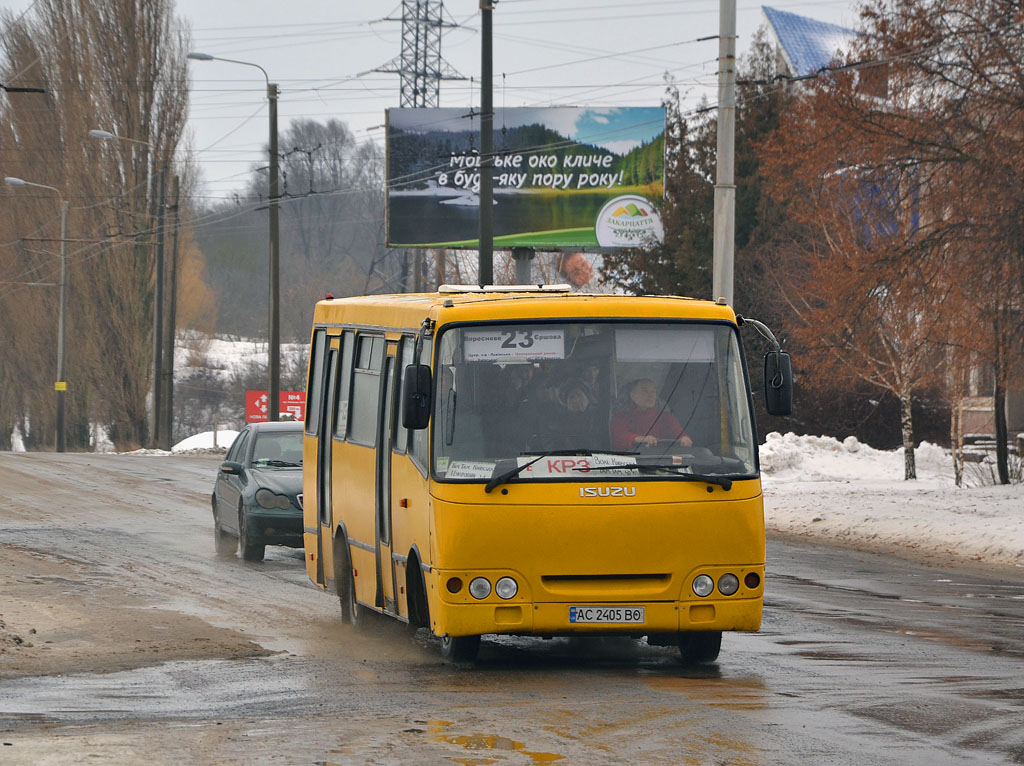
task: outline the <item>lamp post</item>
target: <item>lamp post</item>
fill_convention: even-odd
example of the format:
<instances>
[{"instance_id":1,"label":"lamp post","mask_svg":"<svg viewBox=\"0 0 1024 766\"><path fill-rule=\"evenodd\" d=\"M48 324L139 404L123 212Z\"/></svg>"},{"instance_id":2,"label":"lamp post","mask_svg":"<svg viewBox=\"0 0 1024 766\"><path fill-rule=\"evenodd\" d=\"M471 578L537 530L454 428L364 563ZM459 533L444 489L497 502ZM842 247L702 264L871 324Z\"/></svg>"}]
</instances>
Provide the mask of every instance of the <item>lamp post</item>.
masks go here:
<instances>
[{"instance_id":1,"label":"lamp post","mask_svg":"<svg viewBox=\"0 0 1024 766\"><path fill-rule=\"evenodd\" d=\"M243 65L259 69L265 78L269 108L269 304L269 339L268 358L269 384L268 388L269 410L268 417L270 421L279 421L280 393L280 323L279 238L278 202L279 194L279 174L277 104L279 91L278 85L270 82L266 70L258 64L250 62L219 57L199 52L189 52L187 58L199 61L218 61Z\"/></svg>"},{"instance_id":2,"label":"lamp post","mask_svg":"<svg viewBox=\"0 0 1024 766\"><path fill-rule=\"evenodd\" d=\"M62 193L55 187L31 182L15 177L5 177L5 183L17 186L29 186L51 190L57 194L61 204L60 267L59 301L57 341L57 365L55 389L57 395L56 434L55 440L57 452L65 452L65 393L68 385L64 378L64 357L66 286L66 256L68 203L64 201Z\"/></svg>"},{"instance_id":3,"label":"lamp post","mask_svg":"<svg viewBox=\"0 0 1024 766\"><path fill-rule=\"evenodd\" d=\"M155 261L154 314L153 406L151 435L153 447L160 447L161 427L161 409L163 405L162 381L163 375L163 316L164 294L164 239L166 199L166 163L162 163L158 171L159 197L157 239L157 247ZM88 132L91 137L104 140L118 140L147 146L153 152L153 163L155 167L157 150L153 144L147 141L117 135L108 131L95 129ZM170 433L165 436L170 440Z\"/></svg>"}]
</instances>

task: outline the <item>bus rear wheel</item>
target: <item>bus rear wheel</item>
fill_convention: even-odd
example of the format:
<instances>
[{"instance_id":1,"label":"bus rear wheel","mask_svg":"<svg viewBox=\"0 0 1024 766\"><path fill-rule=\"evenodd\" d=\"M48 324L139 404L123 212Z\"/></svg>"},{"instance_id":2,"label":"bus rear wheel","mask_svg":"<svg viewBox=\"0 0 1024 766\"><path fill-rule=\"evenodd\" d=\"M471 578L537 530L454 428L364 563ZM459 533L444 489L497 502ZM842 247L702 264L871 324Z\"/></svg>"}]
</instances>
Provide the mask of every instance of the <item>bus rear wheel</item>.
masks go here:
<instances>
[{"instance_id":1,"label":"bus rear wheel","mask_svg":"<svg viewBox=\"0 0 1024 766\"><path fill-rule=\"evenodd\" d=\"M722 631L702 631L700 632L687 632L679 634L679 647L681 660L686 665L692 665L712 663L718 658L721 647Z\"/></svg>"},{"instance_id":2,"label":"bus rear wheel","mask_svg":"<svg viewBox=\"0 0 1024 766\"><path fill-rule=\"evenodd\" d=\"M441 637L441 646L442 656L449 661L458 662L471 662L476 659L480 644L480 636L451 636L447 634Z\"/></svg>"}]
</instances>

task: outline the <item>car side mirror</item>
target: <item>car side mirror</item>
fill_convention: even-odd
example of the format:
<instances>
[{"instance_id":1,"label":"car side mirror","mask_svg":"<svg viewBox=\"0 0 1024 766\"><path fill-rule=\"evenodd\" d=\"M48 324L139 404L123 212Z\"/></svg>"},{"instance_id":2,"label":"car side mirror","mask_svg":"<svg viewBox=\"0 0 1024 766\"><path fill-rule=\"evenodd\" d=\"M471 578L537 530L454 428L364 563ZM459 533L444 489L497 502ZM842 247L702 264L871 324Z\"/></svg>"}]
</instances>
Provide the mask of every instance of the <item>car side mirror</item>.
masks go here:
<instances>
[{"instance_id":1,"label":"car side mirror","mask_svg":"<svg viewBox=\"0 0 1024 766\"><path fill-rule=\"evenodd\" d=\"M771 351L764 356L764 389L766 409L769 414L775 416L789 416L792 411L793 387L793 375L790 355L786 352L780 351Z\"/></svg>"},{"instance_id":2,"label":"car side mirror","mask_svg":"<svg viewBox=\"0 0 1024 766\"><path fill-rule=\"evenodd\" d=\"M232 461L226 461L221 464L220 468L221 474L236 475L241 475L243 468L240 463Z\"/></svg>"},{"instance_id":3,"label":"car side mirror","mask_svg":"<svg viewBox=\"0 0 1024 766\"><path fill-rule=\"evenodd\" d=\"M432 386L432 379L430 367L426 365L412 364L405 367L403 383L403 427L417 430L426 428L429 423Z\"/></svg>"}]
</instances>

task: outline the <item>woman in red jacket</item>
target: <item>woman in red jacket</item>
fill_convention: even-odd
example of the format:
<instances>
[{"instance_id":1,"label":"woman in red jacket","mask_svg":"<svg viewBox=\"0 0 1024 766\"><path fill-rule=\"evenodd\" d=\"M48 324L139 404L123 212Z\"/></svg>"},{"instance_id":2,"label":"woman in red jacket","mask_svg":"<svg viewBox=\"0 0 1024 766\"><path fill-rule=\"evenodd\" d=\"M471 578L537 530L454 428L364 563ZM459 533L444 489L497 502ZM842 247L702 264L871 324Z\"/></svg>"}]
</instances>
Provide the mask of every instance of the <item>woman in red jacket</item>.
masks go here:
<instances>
[{"instance_id":1,"label":"woman in red jacket","mask_svg":"<svg viewBox=\"0 0 1024 766\"><path fill-rule=\"evenodd\" d=\"M622 451L630 451L642 446L655 446L661 439L677 441L683 446L692 446L692 440L674 415L666 409L657 407L657 390L653 380L643 378L632 382L629 391L631 406L613 416L611 426L614 449Z\"/></svg>"}]
</instances>

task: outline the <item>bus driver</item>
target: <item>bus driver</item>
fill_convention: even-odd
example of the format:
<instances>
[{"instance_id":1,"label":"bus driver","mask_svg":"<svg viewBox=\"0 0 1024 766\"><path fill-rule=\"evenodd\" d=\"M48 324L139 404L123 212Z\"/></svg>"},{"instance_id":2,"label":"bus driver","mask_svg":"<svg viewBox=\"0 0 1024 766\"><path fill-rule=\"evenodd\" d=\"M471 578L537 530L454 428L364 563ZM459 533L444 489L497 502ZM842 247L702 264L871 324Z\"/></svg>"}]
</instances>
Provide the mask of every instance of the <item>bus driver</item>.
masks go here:
<instances>
[{"instance_id":1,"label":"bus driver","mask_svg":"<svg viewBox=\"0 0 1024 766\"><path fill-rule=\"evenodd\" d=\"M613 444L616 450L632 450L641 446L656 446L660 438L675 441L684 446L692 446L692 440L674 415L666 409L657 407L657 390L653 381L647 378L642 378L633 382L629 389L630 405L613 417L611 424Z\"/></svg>"}]
</instances>

